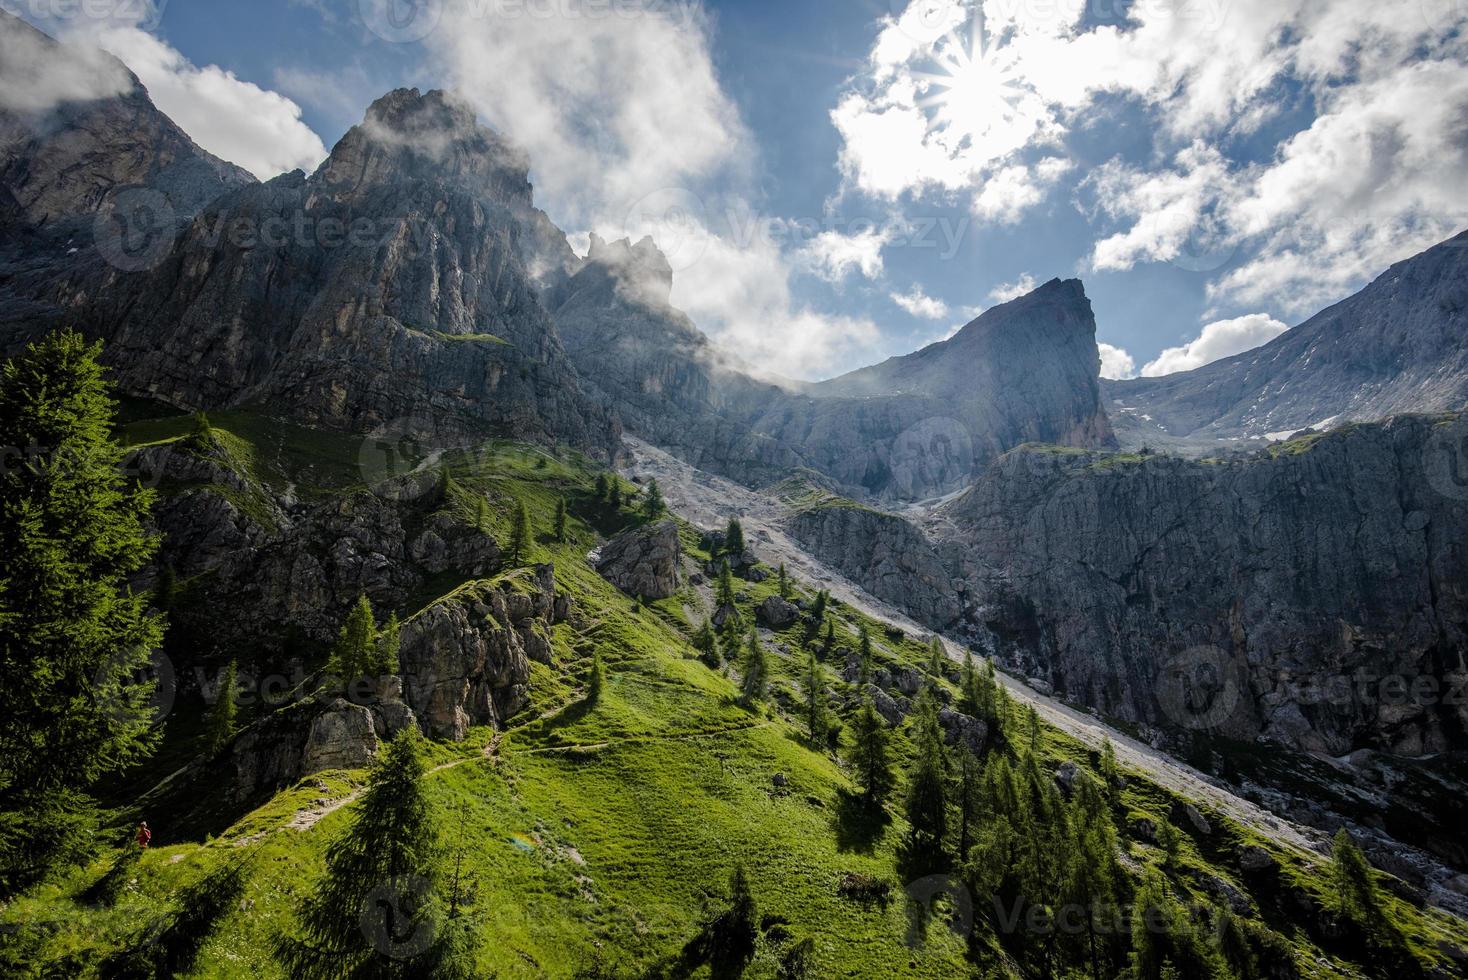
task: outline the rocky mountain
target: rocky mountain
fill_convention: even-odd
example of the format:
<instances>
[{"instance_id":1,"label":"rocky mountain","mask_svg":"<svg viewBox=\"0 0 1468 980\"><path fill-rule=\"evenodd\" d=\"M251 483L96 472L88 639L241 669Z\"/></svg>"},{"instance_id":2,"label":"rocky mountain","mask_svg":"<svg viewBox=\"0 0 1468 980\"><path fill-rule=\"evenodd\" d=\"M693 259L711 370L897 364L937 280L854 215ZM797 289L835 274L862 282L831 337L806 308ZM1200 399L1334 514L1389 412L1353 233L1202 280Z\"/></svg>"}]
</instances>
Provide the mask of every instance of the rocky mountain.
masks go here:
<instances>
[{"instance_id":1,"label":"rocky mountain","mask_svg":"<svg viewBox=\"0 0 1468 980\"><path fill-rule=\"evenodd\" d=\"M1080 281L1051 281L1029 295L986 312L951 339L830 381L815 384L765 383L716 348L687 317L668 303L673 272L652 241L606 243L594 237L587 263L554 294L550 305L577 369L605 392L632 431L704 469L757 485L801 469L815 474L847 495L882 500L919 500L962 488L999 453L1029 440L1100 448L1115 443L1100 401L1094 317Z\"/></svg>"},{"instance_id":2,"label":"rocky mountain","mask_svg":"<svg viewBox=\"0 0 1468 980\"><path fill-rule=\"evenodd\" d=\"M1459 410L1468 400L1468 230L1424 252L1394 265L1360 292L1326 309L1262 347L1186 372L1159 378L1103 382L1109 412L1134 420L1145 418L1165 436L1212 440L1284 434L1335 422L1379 419L1400 413Z\"/></svg>"}]
</instances>

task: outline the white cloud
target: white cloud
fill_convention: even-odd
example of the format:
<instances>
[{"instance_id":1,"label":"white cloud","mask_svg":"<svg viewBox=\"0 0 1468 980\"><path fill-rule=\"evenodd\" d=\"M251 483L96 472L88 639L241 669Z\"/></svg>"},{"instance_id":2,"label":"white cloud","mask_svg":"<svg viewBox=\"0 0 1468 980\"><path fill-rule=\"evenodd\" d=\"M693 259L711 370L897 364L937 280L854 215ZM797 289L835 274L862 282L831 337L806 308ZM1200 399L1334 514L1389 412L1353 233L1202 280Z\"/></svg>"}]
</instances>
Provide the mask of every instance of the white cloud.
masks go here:
<instances>
[{"instance_id":1,"label":"white cloud","mask_svg":"<svg viewBox=\"0 0 1468 980\"><path fill-rule=\"evenodd\" d=\"M290 99L238 78L233 73L213 65L198 67L162 40L137 27L110 27L95 35L96 42L126 63L144 84L155 105L178 124L205 150L247 169L263 180L295 168L313 170L328 154L320 138L302 121L300 108Z\"/></svg>"},{"instance_id":2,"label":"white cloud","mask_svg":"<svg viewBox=\"0 0 1468 980\"><path fill-rule=\"evenodd\" d=\"M1018 298L1031 292L1036 288L1036 282L1033 276L1028 273L1024 273L1015 281L1001 284L992 289L988 295L989 300L996 304L1005 303Z\"/></svg>"},{"instance_id":3,"label":"white cloud","mask_svg":"<svg viewBox=\"0 0 1468 980\"><path fill-rule=\"evenodd\" d=\"M950 314L950 306L943 300L926 295L920 284L914 284L907 293L890 293L891 300L910 315L926 319L944 319Z\"/></svg>"},{"instance_id":4,"label":"white cloud","mask_svg":"<svg viewBox=\"0 0 1468 980\"><path fill-rule=\"evenodd\" d=\"M1257 313L1226 320L1216 321L1203 327L1198 337L1184 346L1165 349L1157 357L1142 368L1141 374L1145 377L1155 377L1195 369L1217 360L1255 348L1277 337L1288 329L1287 325L1265 314Z\"/></svg>"},{"instance_id":5,"label":"white cloud","mask_svg":"<svg viewBox=\"0 0 1468 980\"><path fill-rule=\"evenodd\" d=\"M803 269L830 282L839 282L854 270L870 280L881 276L884 268L882 250L889 239L888 233L878 228L850 234L832 230L820 232L798 251L795 259Z\"/></svg>"},{"instance_id":6,"label":"white cloud","mask_svg":"<svg viewBox=\"0 0 1468 980\"><path fill-rule=\"evenodd\" d=\"M0 109L19 112L45 112L65 103L122 95L131 91L134 83L124 67L100 49L82 44L70 46L64 53L48 38L18 19L0 13Z\"/></svg>"},{"instance_id":7,"label":"white cloud","mask_svg":"<svg viewBox=\"0 0 1468 980\"><path fill-rule=\"evenodd\" d=\"M1098 349L1100 356L1100 377L1115 380L1133 378L1136 374L1136 366L1134 358L1124 349L1102 342L1098 342Z\"/></svg>"}]
</instances>

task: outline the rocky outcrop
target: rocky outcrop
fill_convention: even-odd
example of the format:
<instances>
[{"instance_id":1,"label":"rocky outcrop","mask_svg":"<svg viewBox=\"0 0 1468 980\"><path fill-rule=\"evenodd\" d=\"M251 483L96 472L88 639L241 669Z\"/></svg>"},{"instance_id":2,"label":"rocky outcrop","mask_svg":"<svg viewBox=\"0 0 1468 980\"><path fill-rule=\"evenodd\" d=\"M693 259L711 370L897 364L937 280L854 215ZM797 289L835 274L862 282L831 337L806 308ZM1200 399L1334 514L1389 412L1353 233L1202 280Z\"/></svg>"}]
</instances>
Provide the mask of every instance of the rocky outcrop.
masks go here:
<instances>
[{"instance_id":1,"label":"rocky outcrop","mask_svg":"<svg viewBox=\"0 0 1468 980\"><path fill-rule=\"evenodd\" d=\"M811 553L853 581L875 597L901 608L918 621L940 630L953 628L962 614L961 581L955 580L931 542L914 526L902 518L828 496L819 504L800 510L783 523L789 534Z\"/></svg>"},{"instance_id":2,"label":"rocky outcrop","mask_svg":"<svg viewBox=\"0 0 1468 980\"><path fill-rule=\"evenodd\" d=\"M600 574L628 595L655 600L671 597L679 589L678 572L683 558L677 523L670 518L648 526L633 528L623 532L604 544L593 556L594 564Z\"/></svg>"},{"instance_id":3,"label":"rocky outcrop","mask_svg":"<svg viewBox=\"0 0 1468 980\"><path fill-rule=\"evenodd\" d=\"M779 596L768 596L756 609L756 617L761 624L773 630L785 629L800 619L800 609L792 603Z\"/></svg>"},{"instance_id":4,"label":"rocky outcrop","mask_svg":"<svg viewBox=\"0 0 1468 980\"><path fill-rule=\"evenodd\" d=\"M1215 440L1289 432L1350 420L1374 420L1401 413L1459 410L1468 402L1468 237L1468 232L1393 266L1358 293L1326 309L1263 346L1191 371L1158 378L1104 382L1108 412L1153 426L1168 436Z\"/></svg>"},{"instance_id":5,"label":"rocky outcrop","mask_svg":"<svg viewBox=\"0 0 1468 980\"><path fill-rule=\"evenodd\" d=\"M553 569L547 565L530 572L518 572L496 581L471 583L412 617L402 626L400 659L408 690L408 699L426 732L435 737L461 741L470 727L488 725L498 727L527 704L531 660L551 664L550 627L565 618L569 609L564 599L556 595Z\"/></svg>"},{"instance_id":6,"label":"rocky outcrop","mask_svg":"<svg viewBox=\"0 0 1468 980\"><path fill-rule=\"evenodd\" d=\"M1109 457L1045 449L1018 450L1001 459L968 493L947 507L946 556L975 593L979 619L1027 673L1037 673L1060 693L1127 718L1179 729L1274 739L1290 747L1339 755L1364 746L1417 756L1464 743L1468 708L1450 694L1468 680L1468 533L1468 484L1453 482L1454 466L1468 459L1468 420L1405 417L1298 440L1250 458L1196 462L1173 458Z\"/></svg>"}]
</instances>

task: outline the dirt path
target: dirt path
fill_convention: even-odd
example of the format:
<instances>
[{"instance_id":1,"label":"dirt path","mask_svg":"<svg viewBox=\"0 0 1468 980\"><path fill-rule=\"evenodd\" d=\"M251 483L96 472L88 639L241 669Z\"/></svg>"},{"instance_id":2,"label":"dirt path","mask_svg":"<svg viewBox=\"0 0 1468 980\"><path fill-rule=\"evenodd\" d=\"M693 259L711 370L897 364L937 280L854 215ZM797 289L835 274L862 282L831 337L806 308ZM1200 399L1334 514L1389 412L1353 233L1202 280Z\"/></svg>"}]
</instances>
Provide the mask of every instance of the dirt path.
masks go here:
<instances>
[{"instance_id":1,"label":"dirt path","mask_svg":"<svg viewBox=\"0 0 1468 980\"><path fill-rule=\"evenodd\" d=\"M737 515L750 542L766 562L784 562L793 574L872 617L911 632L931 633L896 609L876 599L805 551L778 526L788 510L777 500L729 481L703 472L634 437L624 437L634 460L624 470L630 476L655 477L670 507L681 516L705 527L718 527ZM1204 802L1232 819L1290 847L1317 855L1325 849L1326 839L1320 832L1296 825L1235 794L1178 760L1107 726L1102 721L1037 692L1017 680L1000 674L1000 679L1020 703L1033 704L1043 719L1091 746L1099 745L1103 737L1110 737L1120 761L1173 792ZM944 638L949 657L961 661L964 647Z\"/></svg>"}]
</instances>

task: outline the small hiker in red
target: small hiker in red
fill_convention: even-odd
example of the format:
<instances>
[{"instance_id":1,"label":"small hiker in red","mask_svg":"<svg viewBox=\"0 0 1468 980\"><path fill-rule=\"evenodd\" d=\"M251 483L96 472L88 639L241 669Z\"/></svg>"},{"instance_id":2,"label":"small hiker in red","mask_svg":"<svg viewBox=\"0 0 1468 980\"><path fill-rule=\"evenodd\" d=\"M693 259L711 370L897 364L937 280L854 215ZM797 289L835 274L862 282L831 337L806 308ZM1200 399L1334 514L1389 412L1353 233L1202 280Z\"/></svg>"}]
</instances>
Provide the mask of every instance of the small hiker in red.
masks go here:
<instances>
[{"instance_id":1,"label":"small hiker in red","mask_svg":"<svg viewBox=\"0 0 1468 980\"><path fill-rule=\"evenodd\" d=\"M151 839L152 834L145 820L140 823L136 839L139 846L143 849L147 848Z\"/></svg>"}]
</instances>

